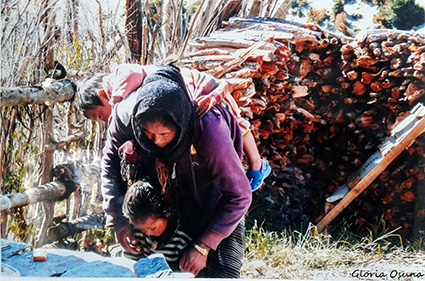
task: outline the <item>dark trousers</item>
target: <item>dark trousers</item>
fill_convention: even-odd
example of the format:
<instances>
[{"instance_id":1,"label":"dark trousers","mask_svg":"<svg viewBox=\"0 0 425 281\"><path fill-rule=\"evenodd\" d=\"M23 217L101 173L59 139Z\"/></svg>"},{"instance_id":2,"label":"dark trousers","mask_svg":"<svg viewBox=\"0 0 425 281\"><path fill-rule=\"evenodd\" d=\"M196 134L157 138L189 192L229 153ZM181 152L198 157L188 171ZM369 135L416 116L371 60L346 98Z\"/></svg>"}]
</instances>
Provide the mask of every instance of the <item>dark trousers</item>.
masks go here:
<instances>
[{"instance_id":1,"label":"dark trousers","mask_svg":"<svg viewBox=\"0 0 425 281\"><path fill-rule=\"evenodd\" d=\"M199 273L197 277L206 278L240 278L240 275L246 242L245 235L245 221L243 218L234 231L218 245L217 250L211 250L209 253L206 268Z\"/></svg>"}]
</instances>

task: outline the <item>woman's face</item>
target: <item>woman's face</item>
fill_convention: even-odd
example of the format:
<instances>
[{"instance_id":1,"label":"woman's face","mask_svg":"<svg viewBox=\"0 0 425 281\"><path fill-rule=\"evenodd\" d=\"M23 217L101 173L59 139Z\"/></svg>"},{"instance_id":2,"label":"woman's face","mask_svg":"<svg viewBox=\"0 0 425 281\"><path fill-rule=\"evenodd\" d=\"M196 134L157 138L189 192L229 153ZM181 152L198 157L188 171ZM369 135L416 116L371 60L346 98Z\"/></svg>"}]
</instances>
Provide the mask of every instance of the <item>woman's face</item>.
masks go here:
<instances>
[{"instance_id":1,"label":"woman's face","mask_svg":"<svg viewBox=\"0 0 425 281\"><path fill-rule=\"evenodd\" d=\"M146 137L152 141L157 147L162 148L164 147L172 141L176 135L176 130L172 128L164 126L161 122L150 122L152 123L147 123L142 126L142 130Z\"/></svg>"},{"instance_id":2,"label":"woman's face","mask_svg":"<svg viewBox=\"0 0 425 281\"><path fill-rule=\"evenodd\" d=\"M155 236L157 237L161 235L165 230L167 226L168 222L168 220L164 218L157 218L156 216L152 215L147 218L141 221L140 220L135 223L136 228L140 230L140 231L148 236Z\"/></svg>"}]
</instances>

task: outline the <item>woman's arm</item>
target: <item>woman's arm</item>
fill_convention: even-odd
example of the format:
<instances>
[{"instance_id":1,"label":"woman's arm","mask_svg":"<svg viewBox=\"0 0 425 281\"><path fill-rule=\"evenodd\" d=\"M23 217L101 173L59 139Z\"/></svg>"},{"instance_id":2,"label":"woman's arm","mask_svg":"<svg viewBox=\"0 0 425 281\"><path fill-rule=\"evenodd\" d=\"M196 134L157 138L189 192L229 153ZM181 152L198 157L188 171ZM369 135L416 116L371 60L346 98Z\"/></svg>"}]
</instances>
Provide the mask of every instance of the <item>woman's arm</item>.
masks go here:
<instances>
[{"instance_id":1,"label":"woman's arm","mask_svg":"<svg viewBox=\"0 0 425 281\"><path fill-rule=\"evenodd\" d=\"M113 225L122 224L124 220L122 213L122 204L123 198L127 189L127 183L122 180L120 169L120 159L118 154L118 150L121 145L131 138L132 133L130 123L128 129L116 115L116 109L112 114L112 120L107 132L107 139L103 150L101 178L102 182L103 207L106 214L106 222L108 226Z\"/></svg>"},{"instance_id":2,"label":"woman's arm","mask_svg":"<svg viewBox=\"0 0 425 281\"><path fill-rule=\"evenodd\" d=\"M252 194L248 180L241 162L242 152L242 136L236 120L226 109L219 106L212 109L212 113L207 115L201 120L199 129L201 133L198 144L195 148L200 157L205 161L207 169L209 170L213 178L217 179L219 191L221 196L207 230L198 240L211 248L216 249L217 245L226 237L231 234L246 213L251 203L252 198Z\"/></svg>"},{"instance_id":3,"label":"woman's arm","mask_svg":"<svg viewBox=\"0 0 425 281\"><path fill-rule=\"evenodd\" d=\"M194 196L200 199L199 205L204 206L209 206L211 209L212 216L204 233L199 236L195 241L199 247L207 250L212 249L216 250L221 241L230 235L235 229L246 213L251 203L252 196L250 186L241 163L241 159L242 149L241 145L242 137L237 123L234 117L228 111L223 108L218 109L214 108L201 119L199 128L200 134L194 143L198 161L202 160L198 167L204 171L195 170L195 176L204 174L207 170L216 185L207 184L203 186L202 183L206 183L202 178L196 178L197 195ZM189 271L197 275L206 265L207 257L194 247L190 247L184 254L180 266L183 271ZM218 201L216 202L209 196L202 196L202 192L210 192L209 188L217 188L215 194ZM206 181L211 183L211 179Z\"/></svg>"},{"instance_id":4,"label":"woman's arm","mask_svg":"<svg viewBox=\"0 0 425 281\"><path fill-rule=\"evenodd\" d=\"M123 247L127 251L135 255L140 254L140 248L137 244L137 240L135 237L130 225L124 217L122 211L122 202L127 189L127 183L122 180L120 168L120 158L118 154L119 147L128 140L134 139L130 122L123 123L117 112L120 106L116 106L112 114L112 121L108 129L108 136L103 150L102 167L102 184L103 206L106 216L106 225L114 227L117 240ZM125 101L119 105L126 106Z\"/></svg>"}]
</instances>

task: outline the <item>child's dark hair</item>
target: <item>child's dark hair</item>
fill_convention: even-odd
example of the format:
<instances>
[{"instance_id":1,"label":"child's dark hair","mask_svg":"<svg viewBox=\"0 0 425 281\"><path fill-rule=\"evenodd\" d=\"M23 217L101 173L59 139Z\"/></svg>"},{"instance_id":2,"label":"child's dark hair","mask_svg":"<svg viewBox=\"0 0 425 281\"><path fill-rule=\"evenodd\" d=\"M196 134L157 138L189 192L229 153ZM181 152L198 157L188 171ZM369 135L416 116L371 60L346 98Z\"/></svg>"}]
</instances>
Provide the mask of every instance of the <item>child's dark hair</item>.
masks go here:
<instances>
[{"instance_id":1,"label":"child's dark hair","mask_svg":"<svg viewBox=\"0 0 425 281\"><path fill-rule=\"evenodd\" d=\"M94 75L93 77L84 80L79 83L77 90L77 94L80 108L85 112L86 110L90 110L97 106L103 106L103 105L97 93L104 88L102 84L103 78L107 75L104 73Z\"/></svg>"},{"instance_id":2,"label":"child's dark hair","mask_svg":"<svg viewBox=\"0 0 425 281\"><path fill-rule=\"evenodd\" d=\"M163 218L167 219L171 216L172 209L164 200L159 190L157 190L148 183L143 181L138 181L131 186L127 192L124 198L123 207L123 214L132 224L138 221L142 221L149 217L153 215L157 218Z\"/></svg>"}]
</instances>

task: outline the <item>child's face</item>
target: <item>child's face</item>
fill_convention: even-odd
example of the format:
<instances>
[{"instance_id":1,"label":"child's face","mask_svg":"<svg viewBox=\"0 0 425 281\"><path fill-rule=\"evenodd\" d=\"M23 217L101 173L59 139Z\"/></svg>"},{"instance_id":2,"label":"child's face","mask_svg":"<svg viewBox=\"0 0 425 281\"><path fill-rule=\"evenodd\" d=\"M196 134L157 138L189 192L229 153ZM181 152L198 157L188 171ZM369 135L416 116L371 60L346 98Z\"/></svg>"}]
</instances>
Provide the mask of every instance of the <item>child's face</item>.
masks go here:
<instances>
[{"instance_id":1,"label":"child's face","mask_svg":"<svg viewBox=\"0 0 425 281\"><path fill-rule=\"evenodd\" d=\"M110 105L108 106L96 106L92 109L88 110L85 111L85 116L89 119L95 122L104 123L106 124L108 121L111 114L111 107Z\"/></svg>"},{"instance_id":2,"label":"child's face","mask_svg":"<svg viewBox=\"0 0 425 281\"><path fill-rule=\"evenodd\" d=\"M112 108L106 95L103 90L98 93L98 95L100 100L102 104L102 106L95 106L94 108L85 111L85 116L91 120L95 122L103 123L107 124L108 121L112 111Z\"/></svg>"},{"instance_id":3,"label":"child's face","mask_svg":"<svg viewBox=\"0 0 425 281\"><path fill-rule=\"evenodd\" d=\"M150 216L144 220L140 221L140 220L135 223L135 225L140 231L148 236L155 236L157 237L161 235L165 230L167 226L168 222L168 220L163 218L156 218L158 217L151 215L153 216Z\"/></svg>"}]
</instances>

